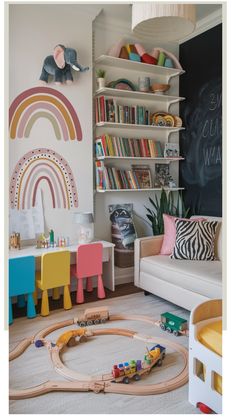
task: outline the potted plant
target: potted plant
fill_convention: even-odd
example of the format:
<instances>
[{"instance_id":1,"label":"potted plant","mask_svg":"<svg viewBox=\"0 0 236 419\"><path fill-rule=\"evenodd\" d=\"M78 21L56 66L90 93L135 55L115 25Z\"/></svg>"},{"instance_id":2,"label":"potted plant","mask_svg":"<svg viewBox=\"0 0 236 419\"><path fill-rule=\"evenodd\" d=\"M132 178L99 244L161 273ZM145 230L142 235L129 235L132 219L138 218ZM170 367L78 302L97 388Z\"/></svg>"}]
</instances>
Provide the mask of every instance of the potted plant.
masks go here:
<instances>
[{"instance_id":1,"label":"potted plant","mask_svg":"<svg viewBox=\"0 0 236 419\"><path fill-rule=\"evenodd\" d=\"M104 87L105 87L105 77L106 71L102 69L97 69L96 72L97 79L98 89L100 89Z\"/></svg>"},{"instance_id":2,"label":"potted plant","mask_svg":"<svg viewBox=\"0 0 236 419\"><path fill-rule=\"evenodd\" d=\"M153 231L153 235L159 235L164 234L164 227L163 214L171 215L177 217L181 217L186 218L188 217L189 209L190 208L186 209L183 201L182 194L182 190L178 195L176 206L174 204L174 198L173 191L170 191L167 195L166 190L162 189L159 202L158 199L157 194L155 194L155 200L149 197L149 200L152 205L153 209L145 207L148 213L146 215L150 222L151 222L151 226Z\"/></svg>"}]
</instances>

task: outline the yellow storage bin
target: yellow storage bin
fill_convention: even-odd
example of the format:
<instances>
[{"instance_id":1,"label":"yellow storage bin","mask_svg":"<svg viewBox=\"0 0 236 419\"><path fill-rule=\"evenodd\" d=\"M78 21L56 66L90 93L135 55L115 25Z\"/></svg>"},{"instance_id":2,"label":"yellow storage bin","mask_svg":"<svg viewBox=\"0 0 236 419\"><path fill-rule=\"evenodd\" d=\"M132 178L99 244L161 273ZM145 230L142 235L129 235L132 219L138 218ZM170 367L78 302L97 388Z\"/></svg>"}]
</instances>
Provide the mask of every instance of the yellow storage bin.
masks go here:
<instances>
[{"instance_id":1,"label":"yellow storage bin","mask_svg":"<svg viewBox=\"0 0 236 419\"><path fill-rule=\"evenodd\" d=\"M221 356L222 356L222 320L218 320L216 321L208 324L203 327L198 333L198 339L203 345L217 354ZM214 381L214 385L215 389L218 393L222 394L222 378L219 374L215 373ZM205 377L205 366L203 372Z\"/></svg>"}]
</instances>

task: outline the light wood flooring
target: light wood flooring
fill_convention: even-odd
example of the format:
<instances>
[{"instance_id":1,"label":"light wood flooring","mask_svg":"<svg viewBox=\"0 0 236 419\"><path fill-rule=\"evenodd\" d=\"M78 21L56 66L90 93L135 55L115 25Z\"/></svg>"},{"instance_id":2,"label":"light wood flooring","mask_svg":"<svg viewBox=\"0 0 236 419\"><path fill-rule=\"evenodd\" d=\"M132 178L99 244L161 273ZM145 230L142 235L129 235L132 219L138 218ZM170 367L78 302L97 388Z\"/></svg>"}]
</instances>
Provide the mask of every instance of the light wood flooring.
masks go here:
<instances>
[{"instance_id":1,"label":"light wood flooring","mask_svg":"<svg viewBox=\"0 0 236 419\"><path fill-rule=\"evenodd\" d=\"M78 393L60 392L51 393L38 397L22 400L10 400L9 405L9 412L15 414L58 414L62 413L85 414L110 414L114 413L137 414L196 414L200 412L188 402L188 384L176 390L165 394L150 396L136 396L113 394ZM76 317L86 309L90 307L108 305L111 314L124 313L148 315L158 320L162 312L169 311L182 317L189 318L189 312L153 295L144 296L143 292L134 294L90 303L77 306L68 311L60 309L52 311L48 317L44 318L39 316L35 319L17 318L9 330L10 350L25 337L30 336L51 324ZM113 364L133 359L140 359L146 350L145 342L119 336L107 336L93 338L72 348L66 348L62 355L62 359L66 366L82 373L93 375L110 372ZM37 385L48 380L65 380L54 371L47 349L43 347L38 349L32 344L24 354L10 363L10 388L21 389ZM173 340L178 339L178 343L188 346L188 338L182 336L177 338L148 323L128 320L124 321L108 322L104 325L95 326L98 328L108 328L112 327L125 328L154 336L158 336ZM180 371L182 360L179 354L167 348L167 356L161 368L141 380L148 384L163 381L171 377ZM60 329L47 336L52 342L67 329Z\"/></svg>"}]
</instances>

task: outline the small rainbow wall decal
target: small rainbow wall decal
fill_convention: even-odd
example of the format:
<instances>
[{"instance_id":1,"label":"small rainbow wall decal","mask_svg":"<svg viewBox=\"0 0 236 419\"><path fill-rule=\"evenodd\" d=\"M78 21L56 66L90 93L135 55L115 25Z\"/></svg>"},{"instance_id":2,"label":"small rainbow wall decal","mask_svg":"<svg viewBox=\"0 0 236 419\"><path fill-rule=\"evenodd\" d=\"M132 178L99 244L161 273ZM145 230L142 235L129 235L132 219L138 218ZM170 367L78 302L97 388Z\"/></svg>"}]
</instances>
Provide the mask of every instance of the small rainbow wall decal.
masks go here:
<instances>
[{"instance_id":1,"label":"small rainbow wall decal","mask_svg":"<svg viewBox=\"0 0 236 419\"><path fill-rule=\"evenodd\" d=\"M22 92L12 103L9 110L10 139L29 137L31 129L35 122L39 118L47 118L51 123L54 129L55 135L58 140L62 138L66 141L69 140L82 140L82 133L79 120L75 110L67 98L60 92L54 89L46 87L35 87Z\"/></svg>"},{"instance_id":2,"label":"small rainbow wall decal","mask_svg":"<svg viewBox=\"0 0 236 419\"><path fill-rule=\"evenodd\" d=\"M27 209L35 206L36 196L38 188L41 182L45 181L49 188L51 197L52 207L70 209L73 207L78 207L78 196L73 174L69 165L64 158L53 150L44 148L38 148L26 153L18 162L12 174L10 185L10 204L12 209Z\"/></svg>"}]
</instances>

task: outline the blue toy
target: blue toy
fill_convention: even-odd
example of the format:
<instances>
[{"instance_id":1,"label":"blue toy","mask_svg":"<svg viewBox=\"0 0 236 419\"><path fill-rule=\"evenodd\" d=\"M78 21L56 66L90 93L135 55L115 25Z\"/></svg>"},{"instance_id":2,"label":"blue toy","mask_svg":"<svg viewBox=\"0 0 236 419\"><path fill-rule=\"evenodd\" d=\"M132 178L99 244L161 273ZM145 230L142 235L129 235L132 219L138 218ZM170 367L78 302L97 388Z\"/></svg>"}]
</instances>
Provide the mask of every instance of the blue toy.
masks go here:
<instances>
[{"instance_id":1,"label":"blue toy","mask_svg":"<svg viewBox=\"0 0 236 419\"><path fill-rule=\"evenodd\" d=\"M35 306L34 304L33 293L35 290L35 258L32 256L28 256L26 257L14 258L9 260L9 324L12 324L13 322L12 306L11 297L18 296L18 301L21 307L25 305L24 294L27 294L27 317L32 318L36 316Z\"/></svg>"},{"instance_id":2,"label":"blue toy","mask_svg":"<svg viewBox=\"0 0 236 419\"><path fill-rule=\"evenodd\" d=\"M53 76L56 84L62 84L63 80L65 80L67 84L71 84L73 82L73 78L71 70L72 69L83 72L88 70L90 67L84 67L79 64L77 60L77 54L75 50L76 49L68 48L62 45L57 45L54 49L53 55L47 56L44 61L42 71L40 77L41 82L44 84L48 83L49 75Z\"/></svg>"}]
</instances>

